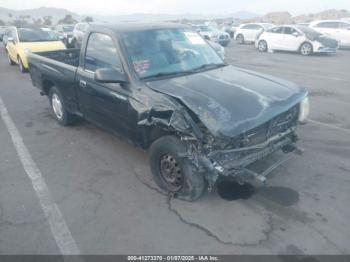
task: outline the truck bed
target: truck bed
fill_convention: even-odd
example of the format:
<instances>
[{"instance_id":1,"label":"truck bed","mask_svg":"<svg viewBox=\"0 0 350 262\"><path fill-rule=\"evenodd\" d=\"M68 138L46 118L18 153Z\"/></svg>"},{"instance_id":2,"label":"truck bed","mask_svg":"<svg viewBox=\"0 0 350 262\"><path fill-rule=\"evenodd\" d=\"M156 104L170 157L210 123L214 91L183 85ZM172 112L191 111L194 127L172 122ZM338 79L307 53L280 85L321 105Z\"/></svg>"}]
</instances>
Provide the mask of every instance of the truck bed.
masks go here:
<instances>
[{"instance_id":1,"label":"truck bed","mask_svg":"<svg viewBox=\"0 0 350 262\"><path fill-rule=\"evenodd\" d=\"M65 97L67 97L66 105L70 112L78 112L77 106L75 86L76 77L76 73L79 66L80 50L78 49L68 49L66 50L50 51L46 52L30 53L28 55L29 69L32 82L34 86L38 87L42 94L48 95L49 86L60 86L62 87L61 91Z\"/></svg>"},{"instance_id":2,"label":"truck bed","mask_svg":"<svg viewBox=\"0 0 350 262\"><path fill-rule=\"evenodd\" d=\"M56 51L40 52L34 54L47 58L63 63L76 67L80 66L79 65L79 63L80 49L68 49L64 50L58 50Z\"/></svg>"}]
</instances>

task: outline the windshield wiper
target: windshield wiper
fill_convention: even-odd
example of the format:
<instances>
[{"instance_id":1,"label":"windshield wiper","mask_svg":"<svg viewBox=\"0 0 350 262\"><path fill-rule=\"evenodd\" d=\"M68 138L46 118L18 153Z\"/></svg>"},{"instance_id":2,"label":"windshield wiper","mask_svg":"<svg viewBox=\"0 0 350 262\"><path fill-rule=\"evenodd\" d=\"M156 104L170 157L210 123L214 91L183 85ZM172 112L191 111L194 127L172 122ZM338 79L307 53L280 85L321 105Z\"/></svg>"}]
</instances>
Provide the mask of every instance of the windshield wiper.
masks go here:
<instances>
[{"instance_id":1,"label":"windshield wiper","mask_svg":"<svg viewBox=\"0 0 350 262\"><path fill-rule=\"evenodd\" d=\"M187 74L190 72L184 71L182 72L160 72L156 74L150 76L142 77L139 79L143 80L155 78L170 76L175 76Z\"/></svg>"},{"instance_id":2,"label":"windshield wiper","mask_svg":"<svg viewBox=\"0 0 350 262\"><path fill-rule=\"evenodd\" d=\"M211 63L207 64L204 64L196 68L192 69L188 71L185 72L190 72L192 73L197 72L208 69L213 69L221 67L228 65L224 63Z\"/></svg>"},{"instance_id":3,"label":"windshield wiper","mask_svg":"<svg viewBox=\"0 0 350 262\"><path fill-rule=\"evenodd\" d=\"M209 64L204 64L199 67L190 70L178 72L160 72L156 74L150 76L142 77L139 79L144 80L156 78L162 77L175 76L186 75L196 73L200 71L208 69L212 69L222 67L228 65L224 63L211 63Z\"/></svg>"}]
</instances>

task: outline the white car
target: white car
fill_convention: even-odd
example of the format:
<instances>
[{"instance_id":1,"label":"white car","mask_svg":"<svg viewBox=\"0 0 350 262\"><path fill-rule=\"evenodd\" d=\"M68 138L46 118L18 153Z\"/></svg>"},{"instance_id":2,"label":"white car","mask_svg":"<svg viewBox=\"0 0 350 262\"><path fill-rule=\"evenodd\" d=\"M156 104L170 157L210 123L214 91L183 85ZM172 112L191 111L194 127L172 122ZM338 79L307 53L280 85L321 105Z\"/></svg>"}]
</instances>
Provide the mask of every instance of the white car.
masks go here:
<instances>
[{"instance_id":1,"label":"white car","mask_svg":"<svg viewBox=\"0 0 350 262\"><path fill-rule=\"evenodd\" d=\"M204 39L212 41L217 43L225 47L230 43L231 39L229 34L225 32L221 31L220 31L214 27L205 25L193 25L192 28L198 32Z\"/></svg>"},{"instance_id":2,"label":"white car","mask_svg":"<svg viewBox=\"0 0 350 262\"><path fill-rule=\"evenodd\" d=\"M311 55L313 53L335 53L338 48L338 41L332 38L325 36L309 27L302 26L296 25L286 25L274 27L262 33L256 43L256 46L260 52L265 52L269 50L278 50L299 52L305 56Z\"/></svg>"},{"instance_id":3,"label":"white car","mask_svg":"<svg viewBox=\"0 0 350 262\"><path fill-rule=\"evenodd\" d=\"M244 44L246 42L255 42L261 33L275 25L268 23L250 23L248 24L243 24L236 29L235 33L235 37L236 41L240 44Z\"/></svg>"},{"instance_id":4,"label":"white car","mask_svg":"<svg viewBox=\"0 0 350 262\"><path fill-rule=\"evenodd\" d=\"M318 20L320 21L315 21L311 23L310 22L310 27L314 29L323 34L326 34L338 40L339 42L340 47L350 47L350 22L348 22L341 20Z\"/></svg>"}]
</instances>

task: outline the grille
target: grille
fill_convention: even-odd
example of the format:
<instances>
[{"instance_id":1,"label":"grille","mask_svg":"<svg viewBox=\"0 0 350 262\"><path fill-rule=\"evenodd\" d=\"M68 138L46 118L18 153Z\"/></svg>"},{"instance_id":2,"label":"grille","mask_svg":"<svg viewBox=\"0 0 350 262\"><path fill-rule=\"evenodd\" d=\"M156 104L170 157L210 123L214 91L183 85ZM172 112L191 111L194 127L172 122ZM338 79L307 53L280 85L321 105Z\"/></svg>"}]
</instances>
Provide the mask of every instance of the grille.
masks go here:
<instances>
[{"instance_id":1,"label":"grille","mask_svg":"<svg viewBox=\"0 0 350 262\"><path fill-rule=\"evenodd\" d=\"M248 131L241 135L240 140L240 146L243 147L250 146L262 143L268 139L278 134L286 131L297 124L299 111L299 106L297 105L285 112L279 115L266 123Z\"/></svg>"}]
</instances>

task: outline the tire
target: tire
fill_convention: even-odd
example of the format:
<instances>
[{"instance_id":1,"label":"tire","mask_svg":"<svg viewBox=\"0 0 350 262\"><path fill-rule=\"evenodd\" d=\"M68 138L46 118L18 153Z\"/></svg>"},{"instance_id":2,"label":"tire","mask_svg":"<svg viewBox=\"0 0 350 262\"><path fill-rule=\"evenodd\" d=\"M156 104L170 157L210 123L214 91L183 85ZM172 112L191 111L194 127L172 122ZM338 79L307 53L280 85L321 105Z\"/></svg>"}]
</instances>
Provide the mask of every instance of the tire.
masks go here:
<instances>
[{"instance_id":1,"label":"tire","mask_svg":"<svg viewBox=\"0 0 350 262\"><path fill-rule=\"evenodd\" d=\"M300 54L304 56L308 56L312 54L313 52L313 47L310 43L306 42L302 44L300 48Z\"/></svg>"},{"instance_id":2,"label":"tire","mask_svg":"<svg viewBox=\"0 0 350 262\"><path fill-rule=\"evenodd\" d=\"M258 50L261 52L267 52L268 50L268 46L266 41L264 40L260 40L258 43Z\"/></svg>"},{"instance_id":3,"label":"tire","mask_svg":"<svg viewBox=\"0 0 350 262\"><path fill-rule=\"evenodd\" d=\"M64 100L58 88L54 87L51 87L49 94L50 106L53 114L56 120L60 125L64 126L68 126L74 124L76 121L77 117L66 110Z\"/></svg>"},{"instance_id":4,"label":"tire","mask_svg":"<svg viewBox=\"0 0 350 262\"><path fill-rule=\"evenodd\" d=\"M8 61L9 65L13 66L14 64L15 66L15 63L10 57L9 53L7 51Z\"/></svg>"},{"instance_id":5,"label":"tire","mask_svg":"<svg viewBox=\"0 0 350 262\"><path fill-rule=\"evenodd\" d=\"M26 73L28 71L24 66L22 61L20 57L18 57L18 61L19 69L21 73Z\"/></svg>"},{"instance_id":6,"label":"tire","mask_svg":"<svg viewBox=\"0 0 350 262\"><path fill-rule=\"evenodd\" d=\"M174 136L163 136L154 142L151 146L149 151L150 157L150 165L154 180L161 190L168 194L172 194L180 199L188 201L194 201L201 197L206 188L205 180L203 174L196 172L189 159L183 156L188 152L185 144L181 140Z\"/></svg>"},{"instance_id":7,"label":"tire","mask_svg":"<svg viewBox=\"0 0 350 262\"><path fill-rule=\"evenodd\" d=\"M245 43L244 36L242 34L238 34L240 35L237 35L236 40L239 44L243 45Z\"/></svg>"}]
</instances>

